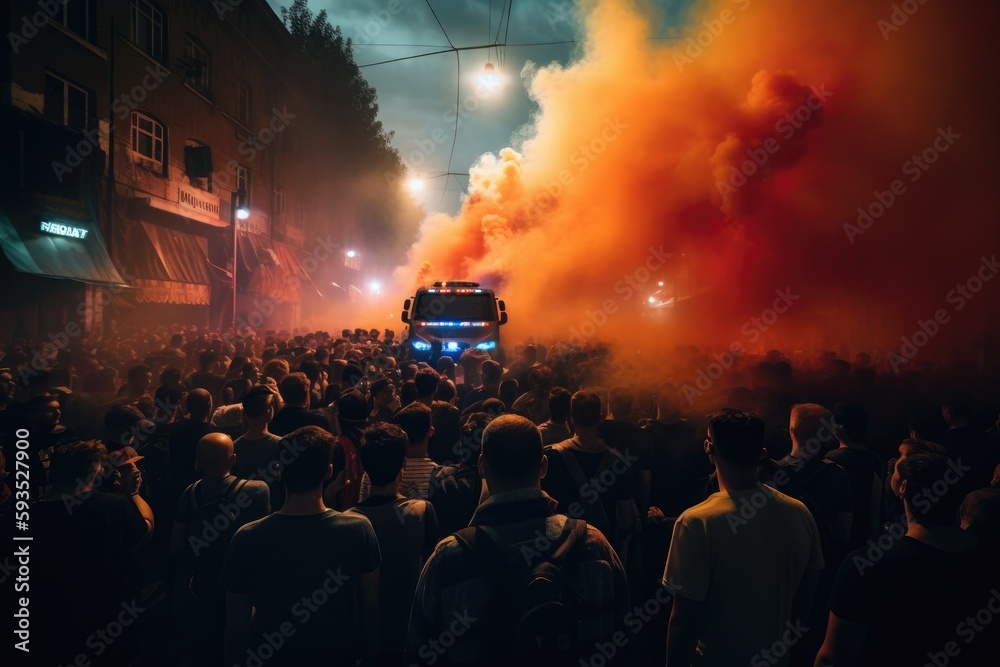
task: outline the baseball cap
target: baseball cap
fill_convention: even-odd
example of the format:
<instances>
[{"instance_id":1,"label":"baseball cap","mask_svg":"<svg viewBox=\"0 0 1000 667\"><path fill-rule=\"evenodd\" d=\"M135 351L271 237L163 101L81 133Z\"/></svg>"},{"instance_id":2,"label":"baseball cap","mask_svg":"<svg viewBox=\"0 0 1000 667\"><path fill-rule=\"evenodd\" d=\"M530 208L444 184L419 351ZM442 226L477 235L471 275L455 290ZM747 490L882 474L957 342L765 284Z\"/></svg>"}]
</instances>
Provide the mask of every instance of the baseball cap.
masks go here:
<instances>
[{"instance_id":1,"label":"baseball cap","mask_svg":"<svg viewBox=\"0 0 1000 667\"><path fill-rule=\"evenodd\" d=\"M112 466L116 468L125 465L144 459L144 456L139 455L133 447L129 446L125 446L120 449L109 453L109 460Z\"/></svg>"}]
</instances>

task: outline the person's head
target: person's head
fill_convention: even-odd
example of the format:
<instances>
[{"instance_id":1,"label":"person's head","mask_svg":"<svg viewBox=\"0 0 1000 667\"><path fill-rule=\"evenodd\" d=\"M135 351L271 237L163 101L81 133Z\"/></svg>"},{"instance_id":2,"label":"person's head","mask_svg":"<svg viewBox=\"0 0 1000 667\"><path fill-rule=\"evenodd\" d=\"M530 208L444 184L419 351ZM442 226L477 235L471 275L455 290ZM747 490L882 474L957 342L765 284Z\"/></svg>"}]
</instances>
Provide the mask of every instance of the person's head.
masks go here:
<instances>
[{"instance_id":1,"label":"person's head","mask_svg":"<svg viewBox=\"0 0 1000 667\"><path fill-rule=\"evenodd\" d=\"M108 454L104 445L97 441L76 441L57 448L53 452L50 459L49 477L52 484L57 487L79 487L80 492L93 487L96 478L101 474L103 462L107 460Z\"/></svg>"},{"instance_id":2,"label":"person's head","mask_svg":"<svg viewBox=\"0 0 1000 667\"><path fill-rule=\"evenodd\" d=\"M402 384L399 390L400 405L404 407L408 406L417 400L417 390L413 380L408 380Z\"/></svg>"},{"instance_id":3,"label":"person's head","mask_svg":"<svg viewBox=\"0 0 1000 667\"><path fill-rule=\"evenodd\" d=\"M361 456L362 464L373 486L385 486L398 480L402 470L406 454L407 440L406 433L396 424L381 423L365 429L361 449Z\"/></svg>"},{"instance_id":4,"label":"person's head","mask_svg":"<svg viewBox=\"0 0 1000 667\"><path fill-rule=\"evenodd\" d=\"M432 414L431 409L422 403L414 402L398 411L392 418L392 422L401 427L406 434L411 447L427 443L432 431L431 418Z\"/></svg>"},{"instance_id":5,"label":"person's head","mask_svg":"<svg viewBox=\"0 0 1000 667\"><path fill-rule=\"evenodd\" d=\"M965 392L954 392L945 399L942 404L942 417L948 424L950 428L955 428L966 425L973 419L975 410L975 403L972 397Z\"/></svg>"},{"instance_id":6,"label":"person's head","mask_svg":"<svg viewBox=\"0 0 1000 667\"><path fill-rule=\"evenodd\" d=\"M953 526L958 524L958 510L963 496L955 472L946 456L924 452L916 452L897 459L894 472L890 482L891 489L906 505L908 514L917 524L933 526Z\"/></svg>"},{"instance_id":7,"label":"person's head","mask_svg":"<svg viewBox=\"0 0 1000 667\"><path fill-rule=\"evenodd\" d=\"M487 359L481 363L481 373L483 385L489 387L498 387L502 376L503 370L501 365L497 362L491 359Z\"/></svg>"},{"instance_id":8,"label":"person's head","mask_svg":"<svg viewBox=\"0 0 1000 667\"><path fill-rule=\"evenodd\" d=\"M525 363L530 367L538 361L538 356L537 351L534 345L530 344L524 347L521 353L521 356Z\"/></svg>"},{"instance_id":9,"label":"person's head","mask_svg":"<svg viewBox=\"0 0 1000 667\"><path fill-rule=\"evenodd\" d=\"M834 434L831 430L832 418L831 412L823 406L813 403L793 404L789 424L789 430L792 441L793 452L808 458L821 457L824 452L833 447L837 442Z\"/></svg>"},{"instance_id":10,"label":"person's head","mask_svg":"<svg viewBox=\"0 0 1000 667\"><path fill-rule=\"evenodd\" d=\"M428 456L437 462L441 463L452 461L461 436L460 411L456 406L446 402L435 401L432 405L431 423L433 431L428 443Z\"/></svg>"},{"instance_id":11,"label":"person's head","mask_svg":"<svg viewBox=\"0 0 1000 667\"><path fill-rule=\"evenodd\" d=\"M499 386L498 393L506 408L509 410L513 403L518 398L519 388L518 381L513 378L509 378L502 381Z\"/></svg>"},{"instance_id":12,"label":"person's head","mask_svg":"<svg viewBox=\"0 0 1000 667\"><path fill-rule=\"evenodd\" d=\"M182 348L184 344L184 338L183 334L178 333L171 336L170 342L170 347L177 348Z\"/></svg>"},{"instance_id":13,"label":"person's head","mask_svg":"<svg viewBox=\"0 0 1000 667\"><path fill-rule=\"evenodd\" d=\"M342 430L357 429L361 428L367 420L368 414L368 406L365 398L359 391L353 390L343 392L337 399L336 404L339 423Z\"/></svg>"},{"instance_id":14,"label":"person's head","mask_svg":"<svg viewBox=\"0 0 1000 667\"><path fill-rule=\"evenodd\" d=\"M127 382L131 390L135 393L143 393L149 388L152 382L152 370L148 365L140 364L130 368L127 375Z\"/></svg>"},{"instance_id":15,"label":"person's head","mask_svg":"<svg viewBox=\"0 0 1000 667\"><path fill-rule=\"evenodd\" d=\"M327 431L316 426L305 426L281 438L278 444L280 452L279 459L279 476L288 494L300 495L314 492L320 494L323 482L333 476L333 468L331 458L335 438Z\"/></svg>"},{"instance_id":16,"label":"person's head","mask_svg":"<svg viewBox=\"0 0 1000 667\"><path fill-rule=\"evenodd\" d=\"M543 448L541 435L537 427L528 419L518 415L508 414L495 418L483 431L479 468L480 474L484 478L491 493L522 488L537 488L547 469L547 461L543 455Z\"/></svg>"},{"instance_id":17,"label":"person's head","mask_svg":"<svg viewBox=\"0 0 1000 667\"><path fill-rule=\"evenodd\" d=\"M135 424L144 419L143 413L137 408L131 405L118 405L110 407L104 417L104 425L112 439L117 439L122 435L129 432Z\"/></svg>"},{"instance_id":18,"label":"person's head","mask_svg":"<svg viewBox=\"0 0 1000 667\"><path fill-rule=\"evenodd\" d=\"M234 444L230 436L223 433L211 433L202 437L198 442L196 448L195 469L203 473L204 478L222 478L228 475L236 459L234 451Z\"/></svg>"},{"instance_id":19,"label":"person's head","mask_svg":"<svg viewBox=\"0 0 1000 667\"><path fill-rule=\"evenodd\" d=\"M375 405L388 405L392 403L395 395L394 386L389 379L384 377L376 380L370 385L370 394Z\"/></svg>"},{"instance_id":20,"label":"person's head","mask_svg":"<svg viewBox=\"0 0 1000 667\"><path fill-rule=\"evenodd\" d=\"M360 353L350 355L351 362L345 364L341 372L340 381L340 385L342 389L350 389L356 387L364 377L362 369L360 365Z\"/></svg>"},{"instance_id":21,"label":"person's head","mask_svg":"<svg viewBox=\"0 0 1000 667\"><path fill-rule=\"evenodd\" d=\"M724 409L708 416L708 438L705 443L705 450L716 465L718 461L732 468L740 470L753 470L768 453L764 447L765 425L760 417L742 410Z\"/></svg>"},{"instance_id":22,"label":"person's head","mask_svg":"<svg viewBox=\"0 0 1000 667\"><path fill-rule=\"evenodd\" d=\"M505 413L506 411L506 407L502 400L498 398L491 397L483 401L480 406L480 410L489 414L495 417Z\"/></svg>"},{"instance_id":23,"label":"person's head","mask_svg":"<svg viewBox=\"0 0 1000 667\"><path fill-rule=\"evenodd\" d=\"M634 401L634 395L630 388L623 386L616 386L611 389L609 396L609 409L615 420L626 421L629 419L632 412Z\"/></svg>"},{"instance_id":24,"label":"person's head","mask_svg":"<svg viewBox=\"0 0 1000 667\"><path fill-rule=\"evenodd\" d=\"M851 403L841 402L835 405L833 413L833 422L835 426L835 433L839 439L846 442L861 443L864 439L868 425L868 414L861 406Z\"/></svg>"},{"instance_id":25,"label":"person's head","mask_svg":"<svg viewBox=\"0 0 1000 667\"><path fill-rule=\"evenodd\" d=\"M212 372L219 357L215 351L207 350L199 354L198 359L199 370L203 372Z\"/></svg>"},{"instance_id":26,"label":"person's head","mask_svg":"<svg viewBox=\"0 0 1000 667\"><path fill-rule=\"evenodd\" d=\"M456 387L453 381L447 378L447 376L442 376L439 381L434 396L434 400L437 401L454 404L454 403L457 398L457 392Z\"/></svg>"},{"instance_id":27,"label":"person's head","mask_svg":"<svg viewBox=\"0 0 1000 667\"><path fill-rule=\"evenodd\" d=\"M939 456L946 456L947 452L946 448L935 442L919 438L907 438L901 442L898 448L899 458L905 458L910 455L917 453L922 453L931 454Z\"/></svg>"},{"instance_id":28,"label":"person's head","mask_svg":"<svg viewBox=\"0 0 1000 667\"><path fill-rule=\"evenodd\" d=\"M600 395L592 391L581 390L572 395L570 411L571 420L576 431L594 429L603 420Z\"/></svg>"},{"instance_id":29,"label":"person's head","mask_svg":"<svg viewBox=\"0 0 1000 667\"><path fill-rule=\"evenodd\" d=\"M991 487L978 489L966 495L961 504L959 512L961 527L976 536L980 542L994 548L1000 544L1000 488Z\"/></svg>"},{"instance_id":30,"label":"person's head","mask_svg":"<svg viewBox=\"0 0 1000 667\"><path fill-rule=\"evenodd\" d=\"M279 392L284 402L287 406L300 408L308 406L310 390L310 384L309 380L305 374L300 372L290 373L283 377L279 385Z\"/></svg>"},{"instance_id":31,"label":"person's head","mask_svg":"<svg viewBox=\"0 0 1000 667\"><path fill-rule=\"evenodd\" d=\"M437 360L435 367L438 373L454 381L455 377L455 371L456 363L452 357L444 355Z\"/></svg>"},{"instance_id":32,"label":"person's head","mask_svg":"<svg viewBox=\"0 0 1000 667\"><path fill-rule=\"evenodd\" d=\"M261 376L272 378L276 383L280 383L283 378L289 373L289 365L286 359L280 358L273 358L265 363L261 371Z\"/></svg>"},{"instance_id":33,"label":"person's head","mask_svg":"<svg viewBox=\"0 0 1000 667\"><path fill-rule=\"evenodd\" d=\"M554 375L551 369L546 366L536 364L530 368L527 378L528 389L540 395L545 396L551 388L554 381Z\"/></svg>"},{"instance_id":34,"label":"person's head","mask_svg":"<svg viewBox=\"0 0 1000 667\"><path fill-rule=\"evenodd\" d=\"M419 369L414 377L414 382L417 393L417 400L424 402L429 402L432 398L437 389L440 378L439 374L431 368Z\"/></svg>"},{"instance_id":35,"label":"person's head","mask_svg":"<svg viewBox=\"0 0 1000 667\"><path fill-rule=\"evenodd\" d=\"M207 390L200 388L196 388L187 393L186 401L187 412L190 418L195 421L207 421L212 413L213 404L211 395Z\"/></svg>"},{"instance_id":36,"label":"person's head","mask_svg":"<svg viewBox=\"0 0 1000 667\"><path fill-rule=\"evenodd\" d=\"M548 400L549 418L552 423L561 424L567 423L570 413L572 394L566 389L562 387L555 387L549 392Z\"/></svg>"},{"instance_id":37,"label":"person's head","mask_svg":"<svg viewBox=\"0 0 1000 667\"><path fill-rule=\"evenodd\" d=\"M275 414L274 395L271 389L265 386L258 385L251 388L244 397L242 403L244 414L249 423L254 424L268 424Z\"/></svg>"},{"instance_id":38,"label":"person's head","mask_svg":"<svg viewBox=\"0 0 1000 667\"><path fill-rule=\"evenodd\" d=\"M57 397L49 395L39 395L26 400L24 407L24 413L32 429L42 433L49 433L58 426L61 416L61 409Z\"/></svg>"},{"instance_id":39,"label":"person's head","mask_svg":"<svg viewBox=\"0 0 1000 667\"><path fill-rule=\"evenodd\" d=\"M159 379L160 385L166 387L178 387L182 385L183 377L181 370L175 367L169 367L160 372Z\"/></svg>"}]
</instances>

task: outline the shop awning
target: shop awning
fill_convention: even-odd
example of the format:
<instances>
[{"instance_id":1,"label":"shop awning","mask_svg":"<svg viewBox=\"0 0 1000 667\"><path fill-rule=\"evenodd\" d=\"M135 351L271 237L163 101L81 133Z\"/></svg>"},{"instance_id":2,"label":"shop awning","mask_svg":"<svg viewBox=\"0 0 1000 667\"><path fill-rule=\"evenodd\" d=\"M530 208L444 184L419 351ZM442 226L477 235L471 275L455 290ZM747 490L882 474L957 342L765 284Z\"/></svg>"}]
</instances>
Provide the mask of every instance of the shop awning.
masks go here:
<instances>
[{"instance_id":1,"label":"shop awning","mask_svg":"<svg viewBox=\"0 0 1000 667\"><path fill-rule=\"evenodd\" d=\"M301 294L300 287L303 273L301 264L291 247L279 242L274 242L262 236L249 232L239 232L240 270L249 271L251 275L246 284L249 291L266 296L278 301L293 303L301 303Z\"/></svg>"},{"instance_id":2,"label":"shop awning","mask_svg":"<svg viewBox=\"0 0 1000 667\"><path fill-rule=\"evenodd\" d=\"M182 232L151 223L141 222L141 227L144 238L139 239L130 253L137 267L137 276L132 283L140 290L136 298L140 303L160 303L202 305L210 305L210 277L208 263L208 246L206 238Z\"/></svg>"},{"instance_id":3,"label":"shop awning","mask_svg":"<svg viewBox=\"0 0 1000 667\"><path fill-rule=\"evenodd\" d=\"M18 271L45 277L68 279L88 283L125 286L125 282L111 260L96 221L42 211L29 214L18 220L16 227L5 211L0 210L0 243L6 256Z\"/></svg>"}]
</instances>

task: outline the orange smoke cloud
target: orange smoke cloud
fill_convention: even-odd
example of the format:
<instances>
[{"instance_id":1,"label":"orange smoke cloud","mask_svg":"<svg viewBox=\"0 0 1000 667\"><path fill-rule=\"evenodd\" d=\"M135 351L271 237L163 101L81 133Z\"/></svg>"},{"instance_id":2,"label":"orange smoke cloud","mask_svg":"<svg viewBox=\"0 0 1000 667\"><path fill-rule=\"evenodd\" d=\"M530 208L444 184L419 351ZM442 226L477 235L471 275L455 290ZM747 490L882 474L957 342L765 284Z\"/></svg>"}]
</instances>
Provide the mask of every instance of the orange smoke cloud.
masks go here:
<instances>
[{"instance_id":1,"label":"orange smoke cloud","mask_svg":"<svg viewBox=\"0 0 1000 667\"><path fill-rule=\"evenodd\" d=\"M677 39L655 39L659 20L653 10L625 0L591 2L583 17L584 41L578 57L570 65L526 66L523 77L540 111L521 145L483 156L470 170L469 192L458 216L429 216L397 280L406 289L433 280L475 279L496 287L512 315L507 338L633 340L645 332L661 343L805 349L837 344L858 348L895 347L920 319L948 306L945 295L998 249L997 202L993 193L997 134L993 128L997 93L990 47L997 8L975 9L942 2L887 4L865 0L819 3L790 0L717 0L699 4ZM993 327L982 306L1000 300L998 280L937 340L982 341ZM785 313L765 327L747 324L780 300L782 293L795 295ZM650 296L659 301L677 297L676 306L652 313L645 306Z\"/></svg>"}]
</instances>

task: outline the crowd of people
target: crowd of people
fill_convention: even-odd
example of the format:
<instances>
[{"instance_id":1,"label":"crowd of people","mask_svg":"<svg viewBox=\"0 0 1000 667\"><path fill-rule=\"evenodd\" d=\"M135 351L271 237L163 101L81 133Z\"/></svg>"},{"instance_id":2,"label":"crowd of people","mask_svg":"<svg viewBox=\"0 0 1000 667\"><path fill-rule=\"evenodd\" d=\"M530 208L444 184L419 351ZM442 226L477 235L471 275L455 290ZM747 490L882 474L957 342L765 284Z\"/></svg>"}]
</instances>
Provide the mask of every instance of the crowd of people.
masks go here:
<instances>
[{"instance_id":1,"label":"crowd of people","mask_svg":"<svg viewBox=\"0 0 1000 667\"><path fill-rule=\"evenodd\" d=\"M597 346L522 344L495 358L479 350L417 362L390 330L230 335L153 327L105 339L3 342L0 364L0 512L4 534L0 579L4 598L29 609L30 664L56 665L321 665L385 667L448 665L699 665L986 665L997 660L1000 614L1000 466L995 369L974 365L920 365L900 374L862 353L848 361L831 352L809 358L777 352L726 359L724 374L713 371L719 358L689 347L644 357ZM12 535L30 536L30 567L15 577L24 547Z\"/></svg>"}]
</instances>

